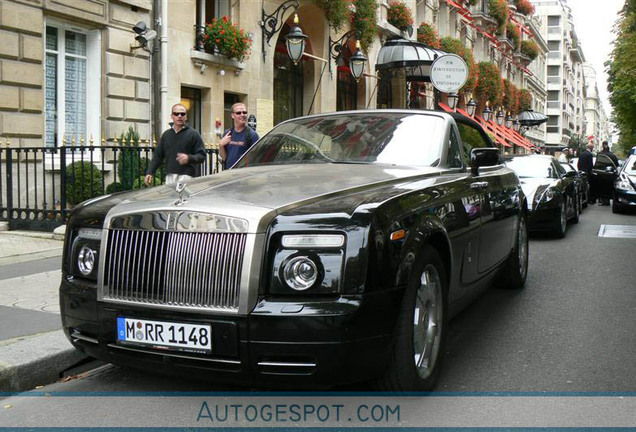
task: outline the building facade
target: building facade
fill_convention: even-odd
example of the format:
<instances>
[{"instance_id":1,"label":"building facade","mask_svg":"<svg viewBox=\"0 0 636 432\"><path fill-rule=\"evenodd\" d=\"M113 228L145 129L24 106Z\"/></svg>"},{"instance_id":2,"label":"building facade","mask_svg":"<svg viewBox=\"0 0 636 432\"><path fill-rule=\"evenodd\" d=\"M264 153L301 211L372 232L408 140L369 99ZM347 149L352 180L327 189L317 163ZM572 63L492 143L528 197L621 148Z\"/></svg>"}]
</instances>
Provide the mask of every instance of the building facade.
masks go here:
<instances>
[{"instance_id":1,"label":"building facade","mask_svg":"<svg viewBox=\"0 0 636 432\"><path fill-rule=\"evenodd\" d=\"M28 147L110 142L132 127L144 140L153 141L168 125L171 105L182 102L188 108L189 120L208 144L217 143L223 129L230 127L229 109L234 102L245 102L260 135L281 121L295 116L340 110L377 108L381 86L393 92L390 107L414 107L409 103L415 87L406 79L382 83L376 71L377 56L387 39L399 37L411 42L417 39L417 28L423 21L436 27L440 37L451 36L472 51L476 61L497 64L503 78L532 93L532 109L542 113L549 97L544 84L547 45L531 15L519 13L512 0L505 14L520 32L519 39L536 41L540 55L532 61L522 55L511 34L496 34L489 0L465 1L437 0L405 0L414 20L412 26L400 29L389 23L389 3L380 0L374 10L378 30L364 52L368 60L363 77L357 82L350 74L349 58L356 51L352 25L347 19L336 32L318 0L269 1L193 0L77 0L72 2L7 0L0 3L0 33L4 42L0 46L0 137L12 146ZM238 61L216 52L206 41L206 24L225 16L251 40L251 53ZM307 36L305 54L296 66L286 54L285 41L297 13L301 29ZM437 93L427 81L416 89L423 102L417 107L434 108L447 96ZM544 142L544 129L529 130L527 137L540 146ZM466 91L458 105L464 107L474 95Z\"/></svg>"},{"instance_id":2,"label":"building facade","mask_svg":"<svg viewBox=\"0 0 636 432\"><path fill-rule=\"evenodd\" d=\"M595 149L600 150L602 141L610 141L610 125L603 106L598 89L597 76L595 68L591 64L587 63L583 65L583 70L586 86L585 111L586 133L586 140L594 143Z\"/></svg>"},{"instance_id":3,"label":"building facade","mask_svg":"<svg viewBox=\"0 0 636 432\"><path fill-rule=\"evenodd\" d=\"M536 13L540 20L540 30L548 45L549 50L547 61L547 106L546 113L548 117L546 133L546 147L551 154L558 151L563 147L570 145L572 139L578 141L586 135L585 124L585 78L583 72L584 55L576 34L571 10L564 0L532 0L536 8Z\"/></svg>"}]
</instances>

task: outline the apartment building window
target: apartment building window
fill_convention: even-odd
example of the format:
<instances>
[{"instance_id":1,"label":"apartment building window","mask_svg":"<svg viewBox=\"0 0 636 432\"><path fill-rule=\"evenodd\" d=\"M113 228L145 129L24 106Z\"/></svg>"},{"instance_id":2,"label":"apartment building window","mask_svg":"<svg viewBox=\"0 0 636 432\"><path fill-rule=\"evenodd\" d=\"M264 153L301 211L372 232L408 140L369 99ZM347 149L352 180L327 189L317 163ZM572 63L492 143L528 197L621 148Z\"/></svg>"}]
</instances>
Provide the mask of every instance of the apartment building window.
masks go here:
<instances>
[{"instance_id":1,"label":"apartment building window","mask_svg":"<svg viewBox=\"0 0 636 432\"><path fill-rule=\"evenodd\" d=\"M188 123L191 127L201 133L201 89L182 86L181 89L181 98L180 103L184 105L186 108Z\"/></svg>"},{"instance_id":2,"label":"apartment building window","mask_svg":"<svg viewBox=\"0 0 636 432\"><path fill-rule=\"evenodd\" d=\"M338 60L337 71L337 111L350 110L355 110L357 107L357 83L351 73L349 62L352 52L349 46L343 46L341 54Z\"/></svg>"},{"instance_id":3,"label":"apartment building window","mask_svg":"<svg viewBox=\"0 0 636 432\"><path fill-rule=\"evenodd\" d=\"M231 0L197 0L197 15L205 23L211 22L213 18L218 18L224 16L231 17Z\"/></svg>"},{"instance_id":4,"label":"apartment building window","mask_svg":"<svg viewBox=\"0 0 636 432\"><path fill-rule=\"evenodd\" d=\"M548 47L550 52L559 51L560 49L560 41L548 41Z\"/></svg>"},{"instance_id":5,"label":"apartment building window","mask_svg":"<svg viewBox=\"0 0 636 432\"><path fill-rule=\"evenodd\" d=\"M552 27L553 26L559 26L560 24L560 19L561 17L557 15L558 16L548 16L547 23L548 21L548 26Z\"/></svg>"},{"instance_id":6,"label":"apartment building window","mask_svg":"<svg viewBox=\"0 0 636 432\"><path fill-rule=\"evenodd\" d=\"M100 112L100 41L99 32L78 28L74 25L58 23L47 23L45 42L46 55L45 64L45 146L50 147L60 146L64 138L70 143L74 138L78 144L83 140L87 144L91 136L99 142L100 136L99 124Z\"/></svg>"}]
</instances>

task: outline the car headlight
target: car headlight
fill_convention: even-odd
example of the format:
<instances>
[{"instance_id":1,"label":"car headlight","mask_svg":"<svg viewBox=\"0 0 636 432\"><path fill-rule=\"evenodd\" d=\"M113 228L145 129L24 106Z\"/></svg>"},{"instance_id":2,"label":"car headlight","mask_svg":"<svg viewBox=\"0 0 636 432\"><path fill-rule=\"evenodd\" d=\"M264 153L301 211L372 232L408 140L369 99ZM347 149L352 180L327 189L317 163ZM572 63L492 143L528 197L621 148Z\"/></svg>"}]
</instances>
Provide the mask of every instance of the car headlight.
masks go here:
<instances>
[{"instance_id":1,"label":"car headlight","mask_svg":"<svg viewBox=\"0 0 636 432\"><path fill-rule=\"evenodd\" d=\"M280 237L280 245L274 254L272 274L269 286L269 294L297 294L301 292L311 294L333 294L339 292L342 279L345 238L344 234L287 234Z\"/></svg>"},{"instance_id":2,"label":"car headlight","mask_svg":"<svg viewBox=\"0 0 636 432\"><path fill-rule=\"evenodd\" d=\"M283 277L286 284L291 288L298 291L303 291L312 287L316 282L319 276L318 267L314 261L310 257L304 256L296 256L291 259L282 267Z\"/></svg>"},{"instance_id":3,"label":"car headlight","mask_svg":"<svg viewBox=\"0 0 636 432\"><path fill-rule=\"evenodd\" d=\"M628 178L623 175L621 175L617 180L615 186L618 189L623 190L630 191L633 189L631 184Z\"/></svg>"},{"instance_id":4,"label":"car headlight","mask_svg":"<svg viewBox=\"0 0 636 432\"><path fill-rule=\"evenodd\" d=\"M546 202L550 201L554 198L556 194L555 194L554 190L548 187L549 188L546 188L542 194L538 194L536 195L540 198L536 201L538 202Z\"/></svg>"},{"instance_id":5,"label":"car headlight","mask_svg":"<svg viewBox=\"0 0 636 432\"><path fill-rule=\"evenodd\" d=\"M97 281L97 273L102 230L94 228L80 228L72 242L71 253L71 274L75 276L94 280Z\"/></svg>"}]
</instances>

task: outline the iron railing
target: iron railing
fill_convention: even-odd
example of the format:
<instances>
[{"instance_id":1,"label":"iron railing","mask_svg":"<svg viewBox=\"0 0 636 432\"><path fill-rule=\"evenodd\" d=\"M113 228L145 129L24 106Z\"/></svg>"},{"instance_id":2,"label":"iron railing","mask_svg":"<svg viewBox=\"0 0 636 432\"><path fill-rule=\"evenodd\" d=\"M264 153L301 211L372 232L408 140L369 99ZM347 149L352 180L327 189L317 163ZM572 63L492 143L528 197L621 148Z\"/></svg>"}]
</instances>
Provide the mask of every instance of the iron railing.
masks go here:
<instances>
[{"instance_id":1,"label":"iron railing","mask_svg":"<svg viewBox=\"0 0 636 432\"><path fill-rule=\"evenodd\" d=\"M9 229L24 229L50 231L57 227L66 223L71 209L82 200L135 187L139 187L148 162L156 149L150 146L121 146L113 145L83 146L65 146L57 148L37 147L0 147L0 221L9 221ZM209 175L221 171L221 165L218 156L218 149L208 145L206 149L206 161L199 167L200 175ZM164 178L158 175L159 182L163 183ZM123 177L127 177L127 184L121 181Z\"/></svg>"}]
</instances>

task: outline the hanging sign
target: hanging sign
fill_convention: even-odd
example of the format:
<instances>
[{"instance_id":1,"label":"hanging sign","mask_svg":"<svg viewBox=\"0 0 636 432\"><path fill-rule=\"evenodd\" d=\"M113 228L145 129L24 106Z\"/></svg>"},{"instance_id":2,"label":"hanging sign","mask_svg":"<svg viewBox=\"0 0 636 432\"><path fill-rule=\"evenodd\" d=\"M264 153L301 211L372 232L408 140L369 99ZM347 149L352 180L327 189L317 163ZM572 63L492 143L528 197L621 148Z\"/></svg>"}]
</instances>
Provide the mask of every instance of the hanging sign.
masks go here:
<instances>
[{"instance_id":1,"label":"hanging sign","mask_svg":"<svg viewBox=\"0 0 636 432\"><path fill-rule=\"evenodd\" d=\"M457 92L466 82L468 78L468 67L465 61L459 56L455 54L445 54L440 56L432 63L430 75L433 86L439 91L445 93Z\"/></svg>"}]
</instances>

